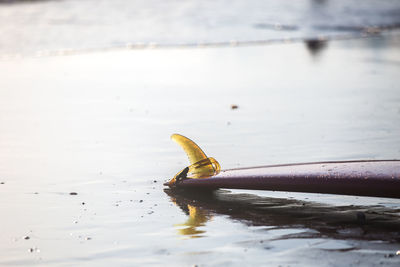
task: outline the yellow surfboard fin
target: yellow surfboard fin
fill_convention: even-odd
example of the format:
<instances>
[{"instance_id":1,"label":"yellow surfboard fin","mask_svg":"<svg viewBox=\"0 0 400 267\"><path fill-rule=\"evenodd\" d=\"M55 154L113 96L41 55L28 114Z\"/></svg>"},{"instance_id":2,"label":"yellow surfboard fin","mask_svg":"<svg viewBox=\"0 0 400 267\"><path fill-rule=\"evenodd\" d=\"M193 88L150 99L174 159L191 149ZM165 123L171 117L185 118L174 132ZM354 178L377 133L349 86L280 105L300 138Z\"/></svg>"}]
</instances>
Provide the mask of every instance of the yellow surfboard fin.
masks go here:
<instances>
[{"instance_id":1,"label":"yellow surfboard fin","mask_svg":"<svg viewBox=\"0 0 400 267\"><path fill-rule=\"evenodd\" d=\"M205 153L201 149L198 145L188 138L184 136L177 134L172 134L171 139L180 145L186 153L189 159L191 165L185 168L174 176L169 183L170 185L174 185L175 183L187 178L193 179L202 178L208 178L215 175L219 173L221 169L220 165L215 159L211 157L207 157Z\"/></svg>"}]
</instances>

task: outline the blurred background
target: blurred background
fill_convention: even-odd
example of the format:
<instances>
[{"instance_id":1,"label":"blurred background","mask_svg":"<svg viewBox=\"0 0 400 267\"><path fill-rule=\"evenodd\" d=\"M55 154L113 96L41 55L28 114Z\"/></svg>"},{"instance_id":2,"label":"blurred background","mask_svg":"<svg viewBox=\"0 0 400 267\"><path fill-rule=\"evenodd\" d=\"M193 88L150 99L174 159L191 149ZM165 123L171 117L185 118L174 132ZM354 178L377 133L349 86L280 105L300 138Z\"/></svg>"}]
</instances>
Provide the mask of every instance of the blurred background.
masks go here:
<instances>
[{"instance_id":1,"label":"blurred background","mask_svg":"<svg viewBox=\"0 0 400 267\"><path fill-rule=\"evenodd\" d=\"M164 193L162 183L189 164L186 155L168 138L175 132L193 139L206 153L219 161L223 169L271 164L334 160L373 159L400 159L400 95L399 91L400 49L400 5L398 1L351 0L247 1L164 1L84 0L0 1L0 213L4 215L0 237L0 264L9 265L45 264L56 265L162 264L186 266L196 264L220 265L263 264L266 254L275 265L332 265L340 257L342 263L359 264L374 262L398 266L399 258L389 256L400 243L389 236L365 238L358 228L350 228L351 240L345 235L332 236L315 226L316 220L306 224L278 220L274 214L267 223L262 212L253 210L257 216L230 216L219 208L199 207L204 210L197 224L190 220L195 212L185 201ZM388 208L391 214L399 211L397 200L268 192L263 199L253 199L251 203L273 203L278 207L294 205L286 199L294 198L337 206L361 205L360 210L378 206ZM182 241L179 232L188 216L191 231L185 231L189 237L203 237ZM243 203L239 200L230 206L229 210ZM270 197L285 199L275 203Z\"/></svg>"},{"instance_id":2,"label":"blurred background","mask_svg":"<svg viewBox=\"0 0 400 267\"><path fill-rule=\"evenodd\" d=\"M152 0L146 1L134 0L130 1L120 0L90 0L22 1L2 0L0 12L1 29L0 50L2 55L36 54L68 50L94 50L103 48L182 45L183 46L195 46L205 44L235 43L260 41L265 42L310 39L329 37L358 36L370 33L378 33L384 30L394 30L400 26L400 9L396 0L379 1L375 0L338 0L334 1L320 0L278 1L274 0L262 1L257 0L243 1L188 1L174 0L166 1Z\"/></svg>"}]
</instances>

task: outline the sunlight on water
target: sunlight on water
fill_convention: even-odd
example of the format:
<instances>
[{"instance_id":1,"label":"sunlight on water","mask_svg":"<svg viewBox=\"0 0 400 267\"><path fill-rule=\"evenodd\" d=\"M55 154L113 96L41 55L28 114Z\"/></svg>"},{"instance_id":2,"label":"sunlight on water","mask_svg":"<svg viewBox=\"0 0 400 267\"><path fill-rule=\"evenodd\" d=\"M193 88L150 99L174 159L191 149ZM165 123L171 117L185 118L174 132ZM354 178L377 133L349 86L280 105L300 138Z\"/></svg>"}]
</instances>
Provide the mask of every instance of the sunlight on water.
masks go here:
<instances>
[{"instance_id":1,"label":"sunlight on water","mask_svg":"<svg viewBox=\"0 0 400 267\"><path fill-rule=\"evenodd\" d=\"M0 52L1 56L0 103L0 212L3 216L0 235L0 265L101 266L163 265L168 266L273 265L329 266L370 265L398 266L400 258L395 255L399 248L399 200L389 199L281 192L220 191L214 194L175 194L162 185L188 164L187 156L170 139L171 134L178 132L193 139L210 155L216 158L224 169L280 163L361 159L400 159L399 33L396 29L399 8L396 1L385 1L371 10L372 1L353 1L347 6L344 1L301 1L288 7L280 1L255 2L250 5L241 1L187 2L184 6L174 1L168 4L158 1L154 9L141 2L124 9L124 1L69 0L0 4ZM386 29L362 39L338 40L319 39L320 33L331 35L351 32L350 36L363 35L366 28L359 29L361 20ZM140 41L144 43L187 44L186 48L118 50L101 50ZM48 51L70 49L81 52L74 55L33 57L41 49ZM237 41L261 40L279 39L280 43L255 46L237 46ZM202 41L234 44L198 49L188 44ZM285 37L298 38L296 43L284 43ZM309 33L313 38L302 41Z\"/></svg>"},{"instance_id":2,"label":"sunlight on water","mask_svg":"<svg viewBox=\"0 0 400 267\"><path fill-rule=\"evenodd\" d=\"M174 46L193 47L214 45L233 46L244 44L267 43L274 41L297 40L337 37L362 36L400 28L400 6L396 0L360 0L299 0L289 3L273 0L262 1L258 0L247 1L231 0L206 1L190 0L183 2L174 0L170 1L150 0L146 1L98 0L32 1L15 1L0 1L0 22L2 26L0 38L0 57L8 56L15 57L30 55L39 56L76 53L78 51L88 51L112 48L136 49Z\"/></svg>"}]
</instances>

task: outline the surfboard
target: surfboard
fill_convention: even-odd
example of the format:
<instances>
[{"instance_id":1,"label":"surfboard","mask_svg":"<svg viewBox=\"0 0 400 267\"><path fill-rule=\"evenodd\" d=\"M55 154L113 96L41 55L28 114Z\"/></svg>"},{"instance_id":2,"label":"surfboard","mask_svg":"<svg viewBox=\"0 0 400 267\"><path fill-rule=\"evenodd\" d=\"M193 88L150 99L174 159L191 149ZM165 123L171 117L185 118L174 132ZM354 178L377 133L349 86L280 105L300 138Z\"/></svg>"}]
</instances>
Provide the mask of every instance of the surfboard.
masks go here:
<instances>
[{"instance_id":1,"label":"surfboard","mask_svg":"<svg viewBox=\"0 0 400 267\"><path fill-rule=\"evenodd\" d=\"M400 160L360 160L358 161L337 161L271 165L265 166L222 170L216 175L209 178L197 179L183 179L173 185L166 183L168 186L181 189L210 190L214 190L222 188L229 189L241 189L282 191L335 194L378 197L400 198Z\"/></svg>"}]
</instances>

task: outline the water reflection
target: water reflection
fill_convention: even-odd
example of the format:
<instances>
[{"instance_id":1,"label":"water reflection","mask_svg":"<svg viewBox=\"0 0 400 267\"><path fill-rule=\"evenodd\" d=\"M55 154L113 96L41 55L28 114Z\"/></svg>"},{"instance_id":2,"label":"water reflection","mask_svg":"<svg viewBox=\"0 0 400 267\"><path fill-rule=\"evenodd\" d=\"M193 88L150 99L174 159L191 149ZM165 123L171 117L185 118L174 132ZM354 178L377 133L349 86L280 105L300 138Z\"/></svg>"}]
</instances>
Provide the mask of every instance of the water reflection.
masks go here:
<instances>
[{"instance_id":1,"label":"water reflection","mask_svg":"<svg viewBox=\"0 0 400 267\"><path fill-rule=\"evenodd\" d=\"M177 225L186 227L179 230L179 234L191 237L205 236L206 226L199 231L198 227L205 226L206 222L211 219L213 215L227 215L233 220L239 221L252 226L267 226L275 228L302 228L314 230L308 232L306 238L313 238L328 237L338 239L379 240L390 242L400 242L400 209L391 209L379 205L369 206L336 206L293 199L268 198L250 194L234 194L226 190L220 190L213 192L178 191L165 188L165 193L169 195L173 202L190 216L185 223ZM305 236L284 236L283 239L294 238L305 238Z\"/></svg>"},{"instance_id":2,"label":"water reflection","mask_svg":"<svg viewBox=\"0 0 400 267\"><path fill-rule=\"evenodd\" d=\"M178 233L184 237L189 238L198 238L204 236L205 231L197 228L204 226L208 221L212 218L207 211L195 206L187 204L181 205L178 204L182 210L184 210L189 217L187 221L181 224L175 224L174 226L179 228Z\"/></svg>"},{"instance_id":3,"label":"water reflection","mask_svg":"<svg viewBox=\"0 0 400 267\"><path fill-rule=\"evenodd\" d=\"M179 224L173 225L178 228L178 234L186 238L196 238L203 237L205 232L204 230L200 230L199 227L205 226L208 221L212 218L208 210L204 210L200 207L196 206L191 203L181 201L179 195L177 199L173 194L170 194L166 191L169 195L173 203L181 208L188 216L188 218L186 222Z\"/></svg>"}]
</instances>

